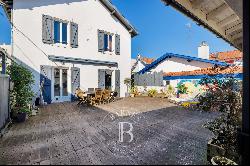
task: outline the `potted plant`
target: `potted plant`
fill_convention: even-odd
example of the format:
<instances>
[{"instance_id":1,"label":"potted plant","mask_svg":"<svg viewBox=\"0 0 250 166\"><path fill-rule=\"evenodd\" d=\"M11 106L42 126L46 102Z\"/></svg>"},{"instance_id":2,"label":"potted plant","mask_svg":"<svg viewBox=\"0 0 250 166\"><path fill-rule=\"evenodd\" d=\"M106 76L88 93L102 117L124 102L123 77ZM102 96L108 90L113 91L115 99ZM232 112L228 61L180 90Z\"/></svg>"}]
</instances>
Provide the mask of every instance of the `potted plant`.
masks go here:
<instances>
[{"instance_id":1,"label":"potted plant","mask_svg":"<svg viewBox=\"0 0 250 166\"><path fill-rule=\"evenodd\" d=\"M17 122L22 122L26 120L27 114L31 112L29 108L29 105L31 101L33 96L32 85L34 82L32 72L26 68L14 62L12 62L12 64L7 67L7 72L10 76L10 79L13 85L13 86L10 91L10 95L12 96L11 105L11 110L13 117L12 118L17 120Z\"/></svg>"},{"instance_id":2,"label":"potted plant","mask_svg":"<svg viewBox=\"0 0 250 166\"><path fill-rule=\"evenodd\" d=\"M133 81L129 78L125 78L124 81L124 83L127 87L127 92L125 93L125 97L129 97L130 95L129 91L128 93L129 90L128 90L131 86L131 81Z\"/></svg>"},{"instance_id":3,"label":"potted plant","mask_svg":"<svg viewBox=\"0 0 250 166\"><path fill-rule=\"evenodd\" d=\"M212 157L211 161L212 165L236 165L238 164L233 161L225 157L215 156L216 157Z\"/></svg>"},{"instance_id":4,"label":"potted plant","mask_svg":"<svg viewBox=\"0 0 250 166\"><path fill-rule=\"evenodd\" d=\"M138 95L138 88L136 87L132 87L130 90L130 97L134 97Z\"/></svg>"},{"instance_id":5,"label":"potted plant","mask_svg":"<svg viewBox=\"0 0 250 166\"><path fill-rule=\"evenodd\" d=\"M175 91L173 86L169 85L168 85L166 90L164 91L163 89L162 92L163 93L165 98L172 97L170 96L174 95L174 93Z\"/></svg>"},{"instance_id":6,"label":"potted plant","mask_svg":"<svg viewBox=\"0 0 250 166\"><path fill-rule=\"evenodd\" d=\"M155 97L157 94L158 93L156 89L150 89L148 92L148 96L151 97Z\"/></svg>"},{"instance_id":7,"label":"potted plant","mask_svg":"<svg viewBox=\"0 0 250 166\"><path fill-rule=\"evenodd\" d=\"M24 122L27 118L28 116L26 115L28 115L32 112L27 108L20 108L17 110L16 117L16 121L20 123L20 122Z\"/></svg>"},{"instance_id":8,"label":"potted plant","mask_svg":"<svg viewBox=\"0 0 250 166\"><path fill-rule=\"evenodd\" d=\"M182 83L183 84L178 84L176 88L177 88L177 98L182 97L180 98L185 98L187 95L187 87Z\"/></svg>"},{"instance_id":9,"label":"potted plant","mask_svg":"<svg viewBox=\"0 0 250 166\"><path fill-rule=\"evenodd\" d=\"M202 96L199 99L200 104L198 105L202 110L207 111L219 111L220 113L219 117L210 122L204 123L204 127L210 130L214 134L214 138L208 142L207 151L207 158L209 162L213 156L224 156L233 160L237 162L239 161L239 155L238 148L239 150L237 139L237 130L241 125L241 117L242 99L239 88L240 88L239 83L236 79L229 78L222 81L220 80L205 80L211 82L208 84L207 92Z\"/></svg>"}]
</instances>

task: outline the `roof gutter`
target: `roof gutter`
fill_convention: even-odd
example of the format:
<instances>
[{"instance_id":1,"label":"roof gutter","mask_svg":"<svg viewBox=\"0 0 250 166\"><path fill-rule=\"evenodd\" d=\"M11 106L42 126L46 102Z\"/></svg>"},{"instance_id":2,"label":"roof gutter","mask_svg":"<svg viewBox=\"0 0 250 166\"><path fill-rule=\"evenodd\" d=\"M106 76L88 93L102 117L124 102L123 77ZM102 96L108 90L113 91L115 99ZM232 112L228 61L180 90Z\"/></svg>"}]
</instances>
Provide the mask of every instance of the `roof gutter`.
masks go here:
<instances>
[{"instance_id":1,"label":"roof gutter","mask_svg":"<svg viewBox=\"0 0 250 166\"><path fill-rule=\"evenodd\" d=\"M139 34L137 30L133 27L133 25L129 23L129 22L114 6L109 0L100 0L100 1L111 13L111 15L114 15L126 28L132 36L133 37L137 36Z\"/></svg>"}]
</instances>

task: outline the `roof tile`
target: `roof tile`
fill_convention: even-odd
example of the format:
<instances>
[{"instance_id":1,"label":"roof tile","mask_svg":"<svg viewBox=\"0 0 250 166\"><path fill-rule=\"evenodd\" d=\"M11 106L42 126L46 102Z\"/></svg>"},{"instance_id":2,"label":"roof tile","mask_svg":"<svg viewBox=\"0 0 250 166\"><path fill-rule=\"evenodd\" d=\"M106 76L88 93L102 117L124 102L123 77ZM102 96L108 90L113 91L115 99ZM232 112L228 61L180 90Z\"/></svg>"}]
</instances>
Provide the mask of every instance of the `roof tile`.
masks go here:
<instances>
[{"instance_id":1,"label":"roof tile","mask_svg":"<svg viewBox=\"0 0 250 166\"><path fill-rule=\"evenodd\" d=\"M141 59L144 63L149 64L150 64L156 59L143 57Z\"/></svg>"},{"instance_id":2,"label":"roof tile","mask_svg":"<svg viewBox=\"0 0 250 166\"><path fill-rule=\"evenodd\" d=\"M164 73L164 76L180 76L197 75L209 75L224 74L228 74L243 73L243 67L241 66L231 66L227 67L216 67L204 68L196 70L190 71L174 72Z\"/></svg>"},{"instance_id":3,"label":"roof tile","mask_svg":"<svg viewBox=\"0 0 250 166\"><path fill-rule=\"evenodd\" d=\"M238 50L234 50L232 51L222 52L214 53L210 54L210 59L213 60L223 61L229 63L233 63L233 62L238 60L242 60L243 56L242 52Z\"/></svg>"}]
</instances>

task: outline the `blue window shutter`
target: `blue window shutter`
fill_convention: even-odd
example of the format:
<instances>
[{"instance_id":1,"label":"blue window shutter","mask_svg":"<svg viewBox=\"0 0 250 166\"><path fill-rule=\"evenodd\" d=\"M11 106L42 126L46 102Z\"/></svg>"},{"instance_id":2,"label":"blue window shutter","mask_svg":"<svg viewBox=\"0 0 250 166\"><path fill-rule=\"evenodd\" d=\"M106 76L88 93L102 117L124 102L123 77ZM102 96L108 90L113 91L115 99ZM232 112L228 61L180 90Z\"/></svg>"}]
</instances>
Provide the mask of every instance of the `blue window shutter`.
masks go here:
<instances>
[{"instance_id":1,"label":"blue window shutter","mask_svg":"<svg viewBox=\"0 0 250 166\"><path fill-rule=\"evenodd\" d=\"M104 34L104 50L107 51L108 51L108 35L106 34Z\"/></svg>"},{"instance_id":2,"label":"blue window shutter","mask_svg":"<svg viewBox=\"0 0 250 166\"><path fill-rule=\"evenodd\" d=\"M52 70L51 66L40 66L40 86L43 83L42 93L44 101L48 103L49 104L50 104L52 100L51 97L51 78L52 80L51 76L51 72Z\"/></svg>"},{"instance_id":3,"label":"blue window shutter","mask_svg":"<svg viewBox=\"0 0 250 166\"><path fill-rule=\"evenodd\" d=\"M63 44L67 44L67 23L62 23L62 42Z\"/></svg>"},{"instance_id":4,"label":"blue window shutter","mask_svg":"<svg viewBox=\"0 0 250 166\"><path fill-rule=\"evenodd\" d=\"M54 43L60 43L60 22L58 21L54 21Z\"/></svg>"}]
</instances>

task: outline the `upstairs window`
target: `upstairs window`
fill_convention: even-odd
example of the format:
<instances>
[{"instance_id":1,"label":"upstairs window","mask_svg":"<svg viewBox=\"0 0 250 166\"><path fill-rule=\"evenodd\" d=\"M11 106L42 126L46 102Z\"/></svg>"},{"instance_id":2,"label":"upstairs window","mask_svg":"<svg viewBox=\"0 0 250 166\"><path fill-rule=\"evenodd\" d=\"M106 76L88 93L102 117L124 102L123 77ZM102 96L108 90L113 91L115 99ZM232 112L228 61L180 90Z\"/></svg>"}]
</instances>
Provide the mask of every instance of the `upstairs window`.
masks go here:
<instances>
[{"instance_id":1,"label":"upstairs window","mask_svg":"<svg viewBox=\"0 0 250 166\"><path fill-rule=\"evenodd\" d=\"M67 45L68 43L69 42L72 48L77 48L78 46L78 26L76 23L70 22L66 21L53 17L46 15L42 15L42 39L43 43L50 44L59 43Z\"/></svg>"},{"instance_id":2,"label":"upstairs window","mask_svg":"<svg viewBox=\"0 0 250 166\"><path fill-rule=\"evenodd\" d=\"M67 44L67 23L63 23L59 21L54 21L54 43L58 43Z\"/></svg>"},{"instance_id":3,"label":"upstairs window","mask_svg":"<svg viewBox=\"0 0 250 166\"><path fill-rule=\"evenodd\" d=\"M61 35L60 30L60 22L58 21L54 21L54 43L60 43L60 33Z\"/></svg>"},{"instance_id":4,"label":"upstairs window","mask_svg":"<svg viewBox=\"0 0 250 166\"><path fill-rule=\"evenodd\" d=\"M113 51L112 48L112 43L113 45L112 40L112 35L109 35L109 51L112 52Z\"/></svg>"},{"instance_id":5,"label":"upstairs window","mask_svg":"<svg viewBox=\"0 0 250 166\"><path fill-rule=\"evenodd\" d=\"M62 42L63 44L67 44L67 23L62 23Z\"/></svg>"},{"instance_id":6,"label":"upstairs window","mask_svg":"<svg viewBox=\"0 0 250 166\"><path fill-rule=\"evenodd\" d=\"M106 34L104 34L104 51L108 51L108 42L109 44L108 39L108 35Z\"/></svg>"},{"instance_id":7,"label":"upstairs window","mask_svg":"<svg viewBox=\"0 0 250 166\"><path fill-rule=\"evenodd\" d=\"M111 52L115 51L113 49L113 37L114 35L108 32L102 31L103 30L98 30L98 51L100 52L109 51L107 52Z\"/></svg>"}]
</instances>

